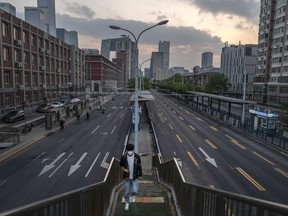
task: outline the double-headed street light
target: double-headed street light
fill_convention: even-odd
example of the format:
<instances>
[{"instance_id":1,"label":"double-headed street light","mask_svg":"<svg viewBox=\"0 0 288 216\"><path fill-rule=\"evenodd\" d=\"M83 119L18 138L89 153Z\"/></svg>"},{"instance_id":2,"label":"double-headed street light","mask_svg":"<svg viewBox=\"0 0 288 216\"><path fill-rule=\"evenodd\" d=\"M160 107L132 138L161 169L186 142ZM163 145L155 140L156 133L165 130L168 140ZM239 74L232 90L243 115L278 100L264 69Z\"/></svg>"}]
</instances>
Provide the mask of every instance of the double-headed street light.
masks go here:
<instances>
[{"instance_id":1,"label":"double-headed street light","mask_svg":"<svg viewBox=\"0 0 288 216\"><path fill-rule=\"evenodd\" d=\"M139 54L138 46L138 42L141 35L148 30L153 28L157 26L166 24L170 21L168 20L164 20L150 27L145 29L136 37L130 30L124 28L118 27L120 26L110 25L109 27L114 30L122 30L127 32L131 34L135 41L136 51L136 60L135 79L135 100L134 98L135 104L135 120L134 124L135 132L135 145L134 143L135 148L134 150L137 154L138 152L138 136L139 118L139 112L138 93L138 70L139 58L138 54Z\"/></svg>"}]
</instances>

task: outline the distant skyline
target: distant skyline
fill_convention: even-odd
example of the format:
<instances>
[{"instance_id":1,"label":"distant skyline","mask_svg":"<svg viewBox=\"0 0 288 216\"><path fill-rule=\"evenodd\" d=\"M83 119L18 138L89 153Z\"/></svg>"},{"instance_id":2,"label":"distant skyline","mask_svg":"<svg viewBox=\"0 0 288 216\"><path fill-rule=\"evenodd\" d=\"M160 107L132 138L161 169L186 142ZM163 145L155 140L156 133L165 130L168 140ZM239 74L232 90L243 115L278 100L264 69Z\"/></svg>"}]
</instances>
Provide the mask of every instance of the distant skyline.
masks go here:
<instances>
[{"instance_id":1,"label":"distant skyline","mask_svg":"<svg viewBox=\"0 0 288 216\"><path fill-rule=\"evenodd\" d=\"M168 19L169 23L164 26L159 26L144 33L139 40L139 63L151 57L151 53L158 50L158 45L159 41L170 41L170 67L184 67L190 71L196 65L201 65L201 56L203 52L213 52L213 66L220 67L220 60L221 50L225 42L229 44L257 44L260 5L260 1L252 0L156 0L135 1L129 0L124 1L108 0L104 1L94 0L84 0L80 2L72 0L55 0L56 8L56 24L57 28L64 28L69 31L77 31L79 39L79 48L101 49L101 39L115 38L128 33L123 31L110 29L108 25L116 25L128 29L137 36L144 29L162 20ZM4 1L0 0L0 2L8 2L16 7L17 13L17 17L24 19L24 6L37 6L37 0L14 0ZM143 67L149 67L147 62Z\"/></svg>"}]
</instances>

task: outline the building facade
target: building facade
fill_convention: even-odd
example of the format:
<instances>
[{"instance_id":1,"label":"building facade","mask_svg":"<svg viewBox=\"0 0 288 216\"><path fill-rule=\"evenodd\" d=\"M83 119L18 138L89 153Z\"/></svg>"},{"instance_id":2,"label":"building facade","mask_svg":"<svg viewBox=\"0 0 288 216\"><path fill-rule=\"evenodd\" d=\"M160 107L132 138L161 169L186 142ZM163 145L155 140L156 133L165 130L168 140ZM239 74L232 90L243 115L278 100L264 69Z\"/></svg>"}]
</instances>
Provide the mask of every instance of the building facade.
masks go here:
<instances>
[{"instance_id":1,"label":"building facade","mask_svg":"<svg viewBox=\"0 0 288 216\"><path fill-rule=\"evenodd\" d=\"M204 68L202 69L213 67L213 53L211 52L204 52L203 54L202 52L201 64L201 68Z\"/></svg>"},{"instance_id":2,"label":"building facade","mask_svg":"<svg viewBox=\"0 0 288 216\"><path fill-rule=\"evenodd\" d=\"M261 0L259 25L258 44L257 69L256 70L253 87L253 100L268 105L273 105L278 106L283 102L288 102L288 31L287 26L288 16L287 11L288 5L288 1L284 0Z\"/></svg>"},{"instance_id":3,"label":"building facade","mask_svg":"<svg viewBox=\"0 0 288 216\"><path fill-rule=\"evenodd\" d=\"M108 93L120 89L124 88L124 72L123 68L116 64L112 62L108 59L99 54L99 50L85 49L84 51L85 55L86 81L86 87L89 91L90 95L96 95Z\"/></svg>"},{"instance_id":4,"label":"building facade","mask_svg":"<svg viewBox=\"0 0 288 216\"><path fill-rule=\"evenodd\" d=\"M45 101L53 101L62 98L66 98L75 91L79 91L84 90L85 85L84 66L84 55L82 50L76 47L71 46L28 23L8 13L2 12L0 15L1 32L0 37L0 65L1 63L0 72L0 110L4 111L28 105L38 104Z\"/></svg>"},{"instance_id":5,"label":"building facade","mask_svg":"<svg viewBox=\"0 0 288 216\"><path fill-rule=\"evenodd\" d=\"M240 45L231 45L225 44L225 47L222 48L221 57L221 71L227 78L230 85L228 89L228 92L230 96L238 98L243 98L244 83L246 83L246 98L251 100L253 92L253 81L255 73L256 67L257 61L256 63L257 53L257 45L250 44L244 45L238 44Z\"/></svg>"}]
</instances>

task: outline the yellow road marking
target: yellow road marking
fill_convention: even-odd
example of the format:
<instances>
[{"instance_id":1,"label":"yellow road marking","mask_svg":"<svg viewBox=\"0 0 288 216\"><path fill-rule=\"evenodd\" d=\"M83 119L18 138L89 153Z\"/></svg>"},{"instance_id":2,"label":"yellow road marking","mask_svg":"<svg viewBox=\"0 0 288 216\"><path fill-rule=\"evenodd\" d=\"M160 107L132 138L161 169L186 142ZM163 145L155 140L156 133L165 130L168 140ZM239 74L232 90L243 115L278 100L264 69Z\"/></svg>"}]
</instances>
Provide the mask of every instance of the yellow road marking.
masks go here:
<instances>
[{"instance_id":1,"label":"yellow road marking","mask_svg":"<svg viewBox=\"0 0 288 216\"><path fill-rule=\"evenodd\" d=\"M198 119L196 120L203 121L201 118L197 117L194 118Z\"/></svg>"},{"instance_id":2,"label":"yellow road marking","mask_svg":"<svg viewBox=\"0 0 288 216\"><path fill-rule=\"evenodd\" d=\"M176 134L176 136L179 141L179 142L183 143L181 138L180 138L178 134Z\"/></svg>"},{"instance_id":3,"label":"yellow road marking","mask_svg":"<svg viewBox=\"0 0 288 216\"><path fill-rule=\"evenodd\" d=\"M196 129L191 125L189 125L190 128L195 131Z\"/></svg>"},{"instance_id":4,"label":"yellow road marking","mask_svg":"<svg viewBox=\"0 0 288 216\"><path fill-rule=\"evenodd\" d=\"M286 177L288 177L288 173L279 168L274 168L275 170Z\"/></svg>"},{"instance_id":5,"label":"yellow road marking","mask_svg":"<svg viewBox=\"0 0 288 216\"><path fill-rule=\"evenodd\" d=\"M192 152L187 151L187 153L190 158L194 164L194 165L198 167L199 165L197 161L193 156L191 153Z\"/></svg>"},{"instance_id":6,"label":"yellow road marking","mask_svg":"<svg viewBox=\"0 0 288 216\"><path fill-rule=\"evenodd\" d=\"M209 128L210 128L214 131L218 131L218 129L212 126L209 126Z\"/></svg>"},{"instance_id":7,"label":"yellow road marking","mask_svg":"<svg viewBox=\"0 0 288 216\"><path fill-rule=\"evenodd\" d=\"M237 142L239 141L237 141L233 139L232 138L231 142L236 145L242 149L246 149L247 148L242 145Z\"/></svg>"},{"instance_id":8,"label":"yellow road marking","mask_svg":"<svg viewBox=\"0 0 288 216\"><path fill-rule=\"evenodd\" d=\"M259 154L253 151L251 152L256 155L265 161L274 166L275 164L263 156L262 156Z\"/></svg>"},{"instance_id":9,"label":"yellow road marking","mask_svg":"<svg viewBox=\"0 0 288 216\"><path fill-rule=\"evenodd\" d=\"M281 151L280 153L288 157L288 154L285 153Z\"/></svg>"},{"instance_id":10,"label":"yellow road marking","mask_svg":"<svg viewBox=\"0 0 288 216\"><path fill-rule=\"evenodd\" d=\"M206 143L212 147L213 149L217 149L217 148L210 140L206 139L204 139Z\"/></svg>"},{"instance_id":11,"label":"yellow road marking","mask_svg":"<svg viewBox=\"0 0 288 216\"><path fill-rule=\"evenodd\" d=\"M172 125L170 123L169 126L172 130L174 129Z\"/></svg>"},{"instance_id":12,"label":"yellow road marking","mask_svg":"<svg viewBox=\"0 0 288 216\"><path fill-rule=\"evenodd\" d=\"M185 119L181 116L178 117L183 121Z\"/></svg>"},{"instance_id":13,"label":"yellow road marking","mask_svg":"<svg viewBox=\"0 0 288 216\"><path fill-rule=\"evenodd\" d=\"M232 140L235 140L233 138L228 135L224 135L227 137Z\"/></svg>"},{"instance_id":14,"label":"yellow road marking","mask_svg":"<svg viewBox=\"0 0 288 216\"><path fill-rule=\"evenodd\" d=\"M254 179L247 173L241 168L240 167L236 167L237 171L239 172L251 183L259 190L261 191L265 191L267 190L263 187Z\"/></svg>"}]
</instances>

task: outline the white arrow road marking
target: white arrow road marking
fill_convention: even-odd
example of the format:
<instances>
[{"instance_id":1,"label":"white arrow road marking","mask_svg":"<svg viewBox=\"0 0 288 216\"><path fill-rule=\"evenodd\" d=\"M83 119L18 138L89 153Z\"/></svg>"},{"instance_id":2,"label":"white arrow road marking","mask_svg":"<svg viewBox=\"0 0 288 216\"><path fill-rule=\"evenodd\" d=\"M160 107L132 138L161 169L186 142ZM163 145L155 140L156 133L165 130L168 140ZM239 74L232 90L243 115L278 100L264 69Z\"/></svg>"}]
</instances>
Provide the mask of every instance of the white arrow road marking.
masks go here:
<instances>
[{"instance_id":1,"label":"white arrow road marking","mask_svg":"<svg viewBox=\"0 0 288 216\"><path fill-rule=\"evenodd\" d=\"M107 169L109 167L109 163L106 162L107 157L108 159L109 153L108 151L105 155L105 157L104 157L102 162L100 166Z\"/></svg>"},{"instance_id":2,"label":"white arrow road marking","mask_svg":"<svg viewBox=\"0 0 288 216\"><path fill-rule=\"evenodd\" d=\"M92 134L101 126L99 125L90 133Z\"/></svg>"},{"instance_id":3,"label":"white arrow road marking","mask_svg":"<svg viewBox=\"0 0 288 216\"><path fill-rule=\"evenodd\" d=\"M111 132L112 135L114 131L115 130L117 125L115 125Z\"/></svg>"},{"instance_id":4,"label":"white arrow road marking","mask_svg":"<svg viewBox=\"0 0 288 216\"><path fill-rule=\"evenodd\" d=\"M49 177L52 177L59 169L73 154L73 151L60 165L56 168L54 172L49 175Z\"/></svg>"},{"instance_id":5,"label":"white arrow road marking","mask_svg":"<svg viewBox=\"0 0 288 216\"><path fill-rule=\"evenodd\" d=\"M62 157L67 153L65 152L64 152L58 156L51 164L47 165L46 164L39 175L40 176L45 173L51 169L55 166L54 164Z\"/></svg>"},{"instance_id":6,"label":"white arrow road marking","mask_svg":"<svg viewBox=\"0 0 288 216\"><path fill-rule=\"evenodd\" d=\"M84 158L85 158L88 153L86 151L77 162L75 165L71 165L68 176L69 176L73 173L79 168L81 167L80 163L81 163Z\"/></svg>"},{"instance_id":7,"label":"white arrow road marking","mask_svg":"<svg viewBox=\"0 0 288 216\"><path fill-rule=\"evenodd\" d=\"M89 169L85 176L86 178L88 176L91 170L96 162L98 158L101 153L102 152L99 152L92 164Z\"/></svg>"},{"instance_id":8,"label":"white arrow road marking","mask_svg":"<svg viewBox=\"0 0 288 216\"><path fill-rule=\"evenodd\" d=\"M199 149L202 153L203 153L206 158L205 159L210 163L217 168L218 168L216 163L215 159L210 157L200 146Z\"/></svg>"}]
</instances>

